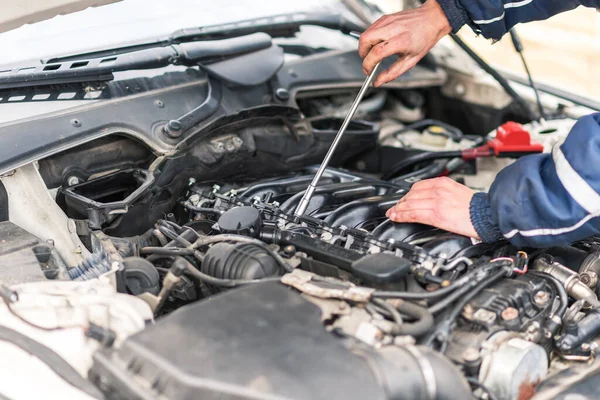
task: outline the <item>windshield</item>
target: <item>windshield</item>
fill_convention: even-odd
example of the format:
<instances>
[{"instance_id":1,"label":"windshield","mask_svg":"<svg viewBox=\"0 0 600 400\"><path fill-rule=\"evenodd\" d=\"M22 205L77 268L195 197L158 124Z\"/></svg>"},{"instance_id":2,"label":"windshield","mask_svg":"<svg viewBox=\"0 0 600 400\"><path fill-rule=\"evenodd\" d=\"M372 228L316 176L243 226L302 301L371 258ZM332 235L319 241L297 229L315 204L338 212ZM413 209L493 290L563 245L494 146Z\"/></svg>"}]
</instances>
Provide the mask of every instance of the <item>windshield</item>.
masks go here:
<instances>
[{"instance_id":1,"label":"windshield","mask_svg":"<svg viewBox=\"0 0 600 400\"><path fill-rule=\"evenodd\" d=\"M340 12L341 6L338 0L259 0L200 1L196 0L124 0L124 1L53 18L0 34L0 47L3 51L1 64L5 65L28 60L40 60L51 56L71 54L97 49L114 47L126 43L167 36L174 31L182 28L206 26L293 12L321 12L325 11Z\"/></svg>"}]
</instances>

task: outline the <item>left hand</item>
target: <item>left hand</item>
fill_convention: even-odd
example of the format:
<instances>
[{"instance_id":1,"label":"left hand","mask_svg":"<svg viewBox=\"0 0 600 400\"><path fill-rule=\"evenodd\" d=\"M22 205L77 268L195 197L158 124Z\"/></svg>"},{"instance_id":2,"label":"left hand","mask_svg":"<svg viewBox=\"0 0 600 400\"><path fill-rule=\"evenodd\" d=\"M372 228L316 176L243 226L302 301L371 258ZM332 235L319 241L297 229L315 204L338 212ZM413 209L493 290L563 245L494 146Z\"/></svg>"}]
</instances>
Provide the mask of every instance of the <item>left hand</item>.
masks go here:
<instances>
[{"instance_id":1,"label":"left hand","mask_svg":"<svg viewBox=\"0 0 600 400\"><path fill-rule=\"evenodd\" d=\"M408 194L403 197L396 205L387 211L386 216L395 222L403 222L420 223L433 226L451 232L478 239L480 239L470 219L470 202L475 192L469 188L456 182L449 178L444 177L420 181L414 184Z\"/></svg>"}]
</instances>

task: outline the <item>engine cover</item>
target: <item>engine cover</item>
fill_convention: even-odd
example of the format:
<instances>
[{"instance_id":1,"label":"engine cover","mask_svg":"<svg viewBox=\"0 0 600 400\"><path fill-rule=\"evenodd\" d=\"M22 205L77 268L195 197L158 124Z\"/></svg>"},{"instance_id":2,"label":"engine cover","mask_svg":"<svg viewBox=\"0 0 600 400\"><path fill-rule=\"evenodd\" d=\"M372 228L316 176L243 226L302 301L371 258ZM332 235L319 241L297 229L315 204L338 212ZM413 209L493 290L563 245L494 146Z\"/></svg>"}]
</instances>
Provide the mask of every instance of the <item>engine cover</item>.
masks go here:
<instances>
[{"instance_id":1,"label":"engine cover","mask_svg":"<svg viewBox=\"0 0 600 400\"><path fill-rule=\"evenodd\" d=\"M341 341L325 330L321 322L319 309L294 292L277 283L263 283L219 295L210 301L197 303L184 307L127 340L120 350L107 350L97 353L91 374L97 382L120 393L117 398L137 399L158 397L172 399L237 399L244 398L261 399L286 398L314 400L324 399L364 399L375 400L388 398L367 364L344 347Z\"/></svg>"}]
</instances>

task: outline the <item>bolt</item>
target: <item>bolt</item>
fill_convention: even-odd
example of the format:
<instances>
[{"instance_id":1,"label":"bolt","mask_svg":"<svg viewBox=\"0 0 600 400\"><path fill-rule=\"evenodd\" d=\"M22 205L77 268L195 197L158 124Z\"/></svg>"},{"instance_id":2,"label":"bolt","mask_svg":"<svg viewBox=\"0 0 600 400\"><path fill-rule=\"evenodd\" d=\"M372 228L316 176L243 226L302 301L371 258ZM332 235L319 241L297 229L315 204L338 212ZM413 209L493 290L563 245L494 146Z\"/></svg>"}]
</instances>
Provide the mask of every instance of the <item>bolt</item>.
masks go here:
<instances>
[{"instance_id":1,"label":"bolt","mask_svg":"<svg viewBox=\"0 0 600 400\"><path fill-rule=\"evenodd\" d=\"M72 186L74 186L80 183L80 182L79 178L75 176L72 176L67 179L67 183L69 187Z\"/></svg>"},{"instance_id":2,"label":"bolt","mask_svg":"<svg viewBox=\"0 0 600 400\"><path fill-rule=\"evenodd\" d=\"M462 356L463 360L466 362L470 363L478 361L480 357L480 353L478 349L471 347L470 347L463 351Z\"/></svg>"},{"instance_id":3,"label":"bolt","mask_svg":"<svg viewBox=\"0 0 600 400\"><path fill-rule=\"evenodd\" d=\"M223 152L225 148L225 145L221 142L217 142L214 144L216 152Z\"/></svg>"},{"instance_id":4,"label":"bolt","mask_svg":"<svg viewBox=\"0 0 600 400\"><path fill-rule=\"evenodd\" d=\"M581 282L588 286L588 287L593 288L597 285L599 278L598 274L592 271L588 271L581 274L580 277Z\"/></svg>"},{"instance_id":5,"label":"bolt","mask_svg":"<svg viewBox=\"0 0 600 400\"><path fill-rule=\"evenodd\" d=\"M542 291L538 291L534 296L534 300L537 305L542 306L546 304L547 304L550 299L550 295L548 292Z\"/></svg>"},{"instance_id":6,"label":"bolt","mask_svg":"<svg viewBox=\"0 0 600 400\"><path fill-rule=\"evenodd\" d=\"M237 136L233 138L234 145L235 144L239 146L241 146L243 144L243 140Z\"/></svg>"},{"instance_id":7,"label":"bolt","mask_svg":"<svg viewBox=\"0 0 600 400\"><path fill-rule=\"evenodd\" d=\"M164 103L160 100L155 100L154 103L155 106L159 108L164 108Z\"/></svg>"},{"instance_id":8,"label":"bolt","mask_svg":"<svg viewBox=\"0 0 600 400\"><path fill-rule=\"evenodd\" d=\"M530 333L534 333L538 331L539 327L539 324L536 324L535 322L527 326L526 332Z\"/></svg>"},{"instance_id":9,"label":"bolt","mask_svg":"<svg viewBox=\"0 0 600 400\"><path fill-rule=\"evenodd\" d=\"M164 127L164 133L169 137L175 139L180 137L181 136L183 127L181 123L177 120L170 120Z\"/></svg>"},{"instance_id":10,"label":"bolt","mask_svg":"<svg viewBox=\"0 0 600 400\"><path fill-rule=\"evenodd\" d=\"M188 186L192 186L196 183L196 179L192 177L190 178L189 178L188 182Z\"/></svg>"},{"instance_id":11,"label":"bolt","mask_svg":"<svg viewBox=\"0 0 600 400\"><path fill-rule=\"evenodd\" d=\"M463 310L462 314L464 318L468 320L472 320L473 318L474 313L474 309L472 305L471 304L467 304L463 309Z\"/></svg>"},{"instance_id":12,"label":"bolt","mask_svg":"<svg viewBox=\"0 0 600 400\"><path fill-rule=\"evenodd\" d=\"M275 93L276 96L278 100L283 101L287 101L288 99L289 101L290 95L289 91L284 88L278 88Z\"/></svg>"},{"instance_id":13,"label":"bolt","mask_svg":"<svg viewBox=\"0 0 600 400\"><path fill-rule=\"evenodd\" d=\"M78 119L76 118L74 118L70 120L71 125L74 127L78 128L82 126L82 122Z\"/></svg>"},{"instance_id":14,"label":"bolt","mask_svg":"<svg viewBox=\"0 0 600 400\"><path fill-rule=\"evenodd\" d=\"M508 308L504 309L501 315L502 319L506 321L510 321L516 319L519 315L519 311L516 309L512 307L506 307Z\"/></svg>"},{"instance_id":15,"label":"bolt","mask_svg":"<svg viewBox=\"0 0 600 400\"><path fill-rule=\"evenodd\" d=\"M454 87L455 93L456 95L460 97L464 96L466 92L466 88L463 84L459 83Z\"/></svg>"},{"instance_id":16,"label":"bolt","mask_svg":"<svg viewBox=\"0 0 600 400\"><path fill-rule=\"evenodd\" d=\"M591 347L589 343L583 343L581 346L581 350L586 351L590 350Z\"/></svg>"}]
</instances>

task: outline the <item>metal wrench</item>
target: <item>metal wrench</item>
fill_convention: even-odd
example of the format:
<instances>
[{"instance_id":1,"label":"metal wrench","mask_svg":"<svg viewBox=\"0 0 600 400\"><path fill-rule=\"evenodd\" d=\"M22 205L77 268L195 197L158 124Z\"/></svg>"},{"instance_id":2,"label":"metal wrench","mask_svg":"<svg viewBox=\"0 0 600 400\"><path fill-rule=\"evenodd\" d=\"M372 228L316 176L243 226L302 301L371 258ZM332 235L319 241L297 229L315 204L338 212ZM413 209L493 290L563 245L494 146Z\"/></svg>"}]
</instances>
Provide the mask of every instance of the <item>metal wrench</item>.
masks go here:
<instances>
[{"instance_id":1,"label":"metal wrench","mask_svg":"<svg viewBox=\"0 0 600 400\"><path fill-rule=\"evenodd\" d=\"M370 74L368 75L343 122L330 147L325 157L299 203L294 213L295 216L299 217L304 214L316 189L318 183L326 169L336 148L341 140L350 122L357 110L359 105L377 73L380 63L377 63ZM350 33L357 38L358 34Z\"/></svg>"}]
</instances>

